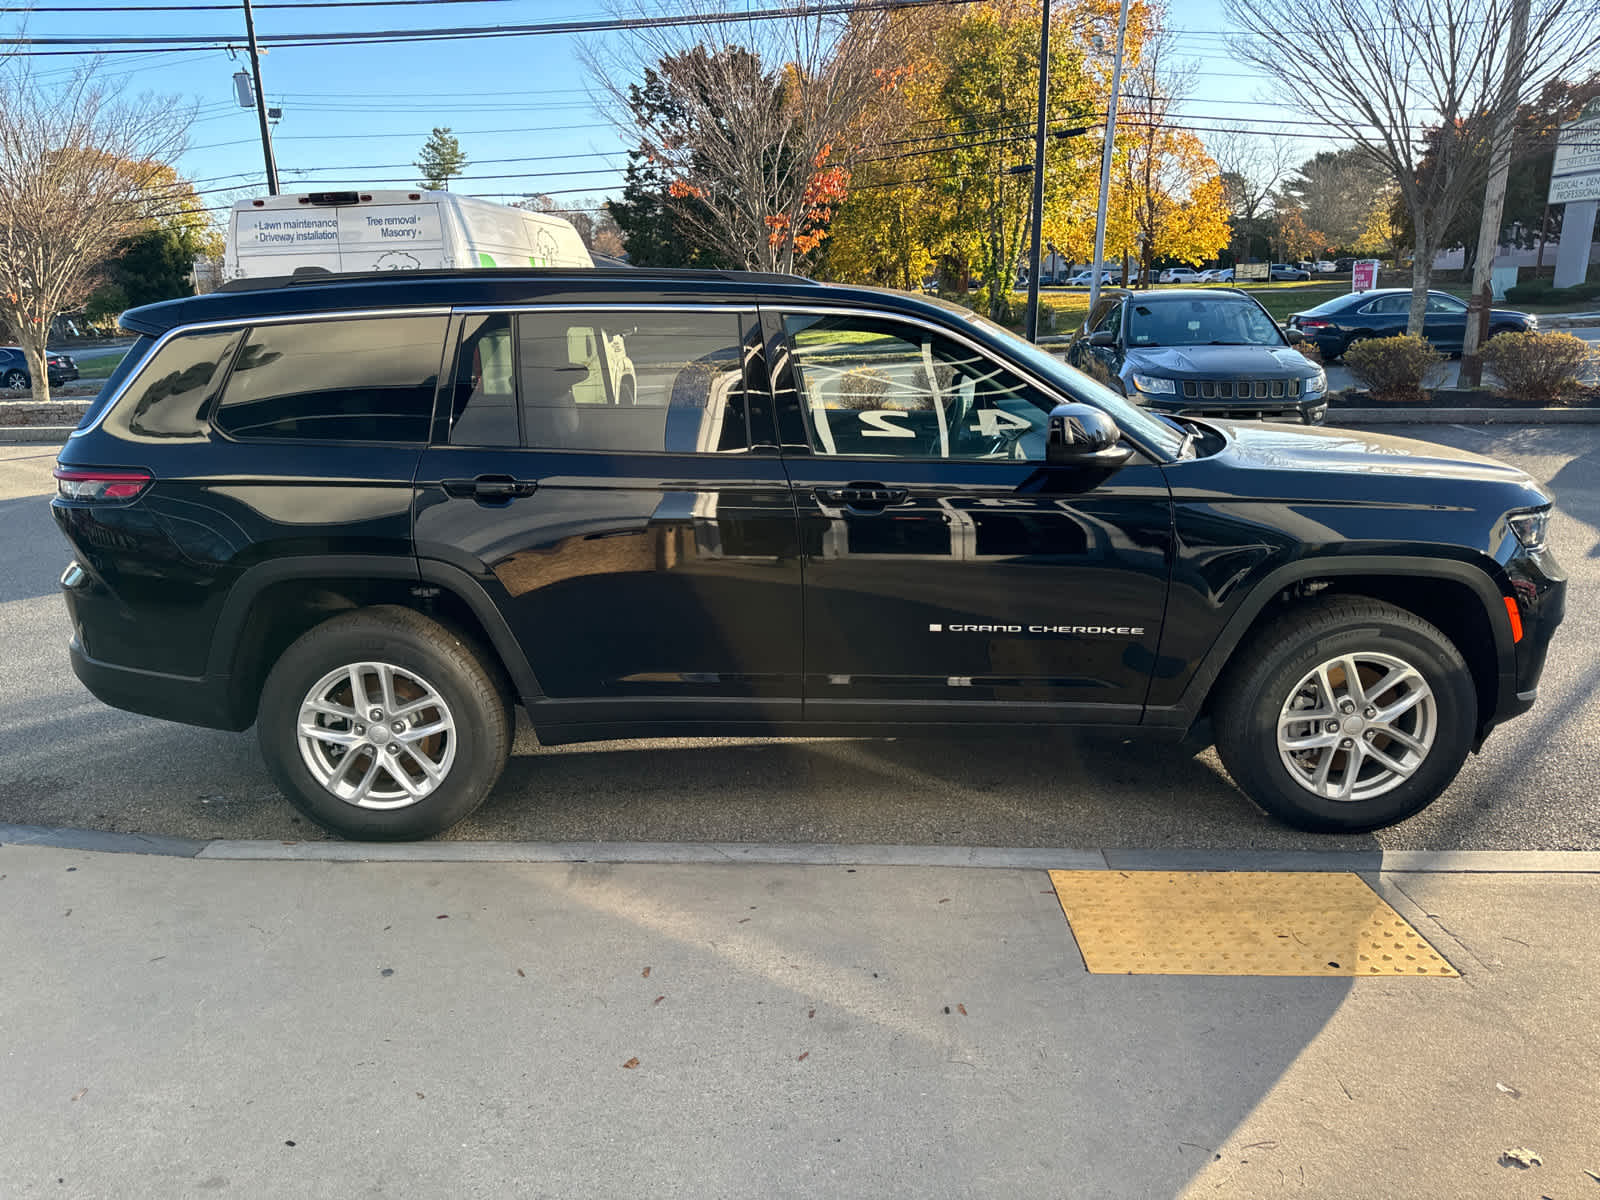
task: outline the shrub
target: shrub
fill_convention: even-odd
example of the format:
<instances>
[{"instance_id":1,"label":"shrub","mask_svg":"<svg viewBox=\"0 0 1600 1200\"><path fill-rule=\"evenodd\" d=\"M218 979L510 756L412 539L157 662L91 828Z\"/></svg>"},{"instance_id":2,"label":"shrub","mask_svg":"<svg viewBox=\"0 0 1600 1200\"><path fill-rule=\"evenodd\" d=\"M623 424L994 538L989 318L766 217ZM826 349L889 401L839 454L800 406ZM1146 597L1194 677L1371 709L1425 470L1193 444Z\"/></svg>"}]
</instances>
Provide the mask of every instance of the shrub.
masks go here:
<instances>
[{"instance_id":1,"label":"shrub","mask_svg":"<svg viewBox=\"0 0 1600 1200\"><path fill-rule=\"evenodd\" d=\"M1568 333L1505 332L1495 336L1484 346L1483 359L1485 364L1501 382L1512 398L1538 404L1557 404L1576 393L1582 385L1581 375L1596 354L1586 342Z\"/></svg>"},{"instance_id":2,"label":"shrub","mask_svg":"<svg viewBox=\"0 0 1600 1200\"><path fill-rule=\"evenodd\" d=\"M1344 354L1344 362L1358 382L1366 388L1372 400L1382 403L1426 403L1430 388L1437 385L1438 369L1445 360L1426 339L1415 335L1400 335L1391 337L1360 340L1351 345Z\"/></svg>"},{"instance_id":3,"label":"shrub","mask_svg":"<svg viewBox=\"0 0 1600 1200\"><path fill-rule=\"evenodd\" d=\"M1600 298L1600 281L1587 282L1563 288L1555 288L1549 279L1535 278L1525 283L1517 284L1506 291L1506 301L1513 304L1557 305L1585 301Z\"/></svg>"},{"instance_id":4,"label":"shrub","mask_svg":"<svg viewBox=\"0 0 1600 1200\"><path fill-rule=\"evenodd\" d=\"M838 382L837 395L837 406L845 409L871 411L885 407L885 399L891 387L892 380L885 372L873 367L857 367L844 372Z\"/></svg>"}]
</instances>

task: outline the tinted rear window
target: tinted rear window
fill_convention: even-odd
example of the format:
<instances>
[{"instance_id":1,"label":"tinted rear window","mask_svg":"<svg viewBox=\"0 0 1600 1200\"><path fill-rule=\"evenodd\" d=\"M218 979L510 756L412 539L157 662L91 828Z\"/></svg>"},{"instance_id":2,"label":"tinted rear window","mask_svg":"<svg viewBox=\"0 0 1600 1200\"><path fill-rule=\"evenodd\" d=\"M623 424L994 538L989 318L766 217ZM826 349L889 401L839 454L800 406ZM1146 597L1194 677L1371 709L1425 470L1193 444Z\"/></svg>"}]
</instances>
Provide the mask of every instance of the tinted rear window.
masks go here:
<instances>
[{"instance_id":1,"label":"tinted rear window","mask_svg":"<svg viewBox=\"0 0 1600 1200\"><path fill-rule=\"evenodd\" d=\"M217 429L235 438L378 442L423 442L428 438L447 321L443 316L334 319L253 327L235 362L214 419Z\"/></svg>"},{"instance_id":2,"label":"tinted rear window","mask_svg":"<svg viewBox=\"0 0 1600 1200\"><path fill-rule=\"evenodd\" d=\"M1303 315L1324 315L1340 311L1351 305L1353 297L1349 295L1343 295L1324 302L1314 307L1304 311Z\"/></svg>"},{"instance_id":3,"label":"tinted rear window","mask_svg":"<svg viewBox=\"0 0 1600 1200\"><path fill-rule=\"evenodd\" d=\"M144 359L155 339L141 334L127 351L88 407L78 428L85 428L97 420L109 401L114 396L136 366Z\"/></svg>"}]
</instances>

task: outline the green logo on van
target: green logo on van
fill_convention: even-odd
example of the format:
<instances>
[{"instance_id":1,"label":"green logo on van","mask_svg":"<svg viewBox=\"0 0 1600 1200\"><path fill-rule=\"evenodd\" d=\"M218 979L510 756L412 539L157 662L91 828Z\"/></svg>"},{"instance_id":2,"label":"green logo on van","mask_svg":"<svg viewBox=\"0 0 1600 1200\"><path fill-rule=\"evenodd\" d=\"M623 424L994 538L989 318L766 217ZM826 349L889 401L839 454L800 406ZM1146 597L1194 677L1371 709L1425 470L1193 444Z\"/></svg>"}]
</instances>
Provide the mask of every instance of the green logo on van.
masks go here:
<instances>
[{"instance_id":1,"label":"green logo on van","mask_svg":"<svg viewBox=\"0 0 1600 1200\"><path fill-rule=\"evenodd\" d=\"M492 255L484 252L479 252L479 267L489 268L493 268L498 265Z\"/></svg>"}]
</instances>

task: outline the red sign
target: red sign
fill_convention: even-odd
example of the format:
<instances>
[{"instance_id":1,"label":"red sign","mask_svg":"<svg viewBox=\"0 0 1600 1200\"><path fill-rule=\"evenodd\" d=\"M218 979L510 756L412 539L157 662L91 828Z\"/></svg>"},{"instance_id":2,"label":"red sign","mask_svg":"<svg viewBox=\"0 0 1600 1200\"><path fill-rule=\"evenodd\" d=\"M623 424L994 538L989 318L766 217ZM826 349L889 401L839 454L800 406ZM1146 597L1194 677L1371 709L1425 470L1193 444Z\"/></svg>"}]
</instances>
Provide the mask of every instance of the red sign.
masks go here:
<instances>
[{"instance_id":1,"label":"red sign","mask_svg":"<svg viewBox=\"0 0 1600 1200\"><path fill-rule=\"evenodd\" d=\"M1352 272L1352 292L1361 292L1374 289L1377 285L1379 264L1378 260L1365 260L1354 262Z\"/></svg>"}]
</instances>

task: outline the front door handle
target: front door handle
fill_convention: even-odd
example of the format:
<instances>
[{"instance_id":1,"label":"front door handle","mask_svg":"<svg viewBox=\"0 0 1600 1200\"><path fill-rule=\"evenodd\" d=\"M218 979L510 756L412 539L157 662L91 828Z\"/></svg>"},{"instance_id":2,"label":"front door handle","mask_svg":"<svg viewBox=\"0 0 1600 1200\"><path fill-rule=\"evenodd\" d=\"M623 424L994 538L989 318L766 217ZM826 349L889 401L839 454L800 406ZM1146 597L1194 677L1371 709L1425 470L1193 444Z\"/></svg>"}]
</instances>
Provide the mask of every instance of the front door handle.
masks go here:
<instances>
[{"instance_id":1,"label":"front door handle","mask_svg":"<svg viewBox=\"0 0 1600 1200\"><path fill-rule=\"evenodd\" d=\"M520 480L507 475L480 475L470 479L450 479L441 481L442 488L450 496L461 498L471 498L481 502L504 502L513 498L532 495L537 489L537 482Z\"/></svg>"},{"instance_id":2,"label":"front door handle","mask_svg":"<svg viewBox=\"0 0 1600 1200\"><path fill-rule=\"evenodd\" d=\"M818 487L815 491L816 497L824 503L846 506L859 511L881 511L885 506L904 503L908 497L908 488L892 487L877 483L854 483L840 487Z\"/></svg>"}]
</instances>

